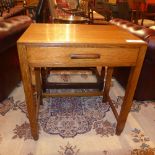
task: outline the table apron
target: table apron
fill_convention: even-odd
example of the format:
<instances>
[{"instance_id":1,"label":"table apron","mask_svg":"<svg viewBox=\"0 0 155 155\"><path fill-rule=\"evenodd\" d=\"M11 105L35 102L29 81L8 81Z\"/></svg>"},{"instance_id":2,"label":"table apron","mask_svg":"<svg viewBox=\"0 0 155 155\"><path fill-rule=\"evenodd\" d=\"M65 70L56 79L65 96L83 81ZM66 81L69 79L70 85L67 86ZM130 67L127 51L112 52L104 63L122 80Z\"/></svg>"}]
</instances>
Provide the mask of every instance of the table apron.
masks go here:
<instances>
[{"instance_id":1,"label":"table apron","mask_svg":"<svg viewBox=\"0 0 155 155\"><path fill-rule=\"evenodd\" d=\"M75 67L102 66L135 66L139 52L139 48L137 46L136 48L126 47L100 48L86 48L62 47L27 47L27 59L29 64L34 67Z\"/></svg>"}]
</instances>

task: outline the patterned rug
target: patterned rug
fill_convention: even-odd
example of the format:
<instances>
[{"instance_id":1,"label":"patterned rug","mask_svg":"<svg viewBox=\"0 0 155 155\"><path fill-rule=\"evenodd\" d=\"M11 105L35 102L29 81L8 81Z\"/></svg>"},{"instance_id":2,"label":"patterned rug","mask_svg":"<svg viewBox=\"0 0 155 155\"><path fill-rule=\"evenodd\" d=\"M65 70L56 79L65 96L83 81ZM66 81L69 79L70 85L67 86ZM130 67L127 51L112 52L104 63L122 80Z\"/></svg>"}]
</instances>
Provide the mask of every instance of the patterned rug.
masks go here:
<instances>
[{"instance_id":1,"label":"patterned rug","mask_svg":"<svg viewBox=\"0 0 155 155\"><path fill-rule=\"evenodd\" d=\"M106 103L102 103L102 97L79 97L57 98L44 99L43 104L40 109L39 120L39 141L34 141L31 136L29 121L28 121L23 89L22 84L20 84L12 93L9 98L4 101L0 104L0 155L72 155L151 155L155 154L155 102L151 101L138 102L134 101L133 105L123 132L120 136L116 136L115 133L116 121L108 104ZM110 94L116 107L119 111L123 97L123 90L116 81L113 81L113 85Z\"/></svg>"},{"instance_id":2,"label":"patterned rug","mask_svg":"<svg viewBox=\"0 0 155 155\"><path fill-rule=\"evenodd\" d=\"M109 111L109 105L105 103L102 103L102 97L66 97L62 98L56 98L44 99L43 101L43 105L41 105L40 109L39 118L39 122L44 131L49 134L57 134L63 137L63 138L67 138L76 136L78 134L83 134L90 131L93 127L96 121L97 122L103 120L105 116L107 111ZM27 113L26 110L25 102L20 102L16 104L17 108L20 108L23 112Z\"/></svg>"}]
</instances>

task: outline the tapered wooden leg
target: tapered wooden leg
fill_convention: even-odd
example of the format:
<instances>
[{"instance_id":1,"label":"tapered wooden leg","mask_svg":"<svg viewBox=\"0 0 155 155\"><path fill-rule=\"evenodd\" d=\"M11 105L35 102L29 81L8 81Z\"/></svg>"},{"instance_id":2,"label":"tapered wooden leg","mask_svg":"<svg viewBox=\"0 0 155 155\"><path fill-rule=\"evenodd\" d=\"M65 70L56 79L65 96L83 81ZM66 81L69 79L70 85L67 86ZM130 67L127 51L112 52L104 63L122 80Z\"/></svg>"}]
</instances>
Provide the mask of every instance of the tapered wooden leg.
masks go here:
<instances>
[{"instance_id":1,"label":"tapered wooden leg","mask_svg":"<svg viewBox=\"0 0 155 155\"><path fill-rule=\"evenodd\" d=\"M34 98L32 84L31 75L26 53L27 53L26 48L24 45L18 45L18 52L20 64L22 76L23 85L25 94L26 105L27 105L28 116L30 124L32 137L35 139L33 140L38 140L38 126L36 114L36 103Z\"/></svg>"},{"instance_id":2,"label":"tapered wooden leg","mask_svg":"<svg viewBox=\"0 0 155 155\"><path fill-rule=\"evenodd\" d=\"M106 76L104 89L103 94L103 102L107 102L108 100L109 93L110 89L112 76L113 72L113 67L108 67L106 71Z\"/></svg>"},{"instance_id":3,"label":"tapered wooden leg","mask_svg":"<svg viewBox=\"0 0 155 155\"><path fill-rule=\"evenodd\" d=\"M143 62L144 56L145 56L146 46L142 47L141 46L139 54L136 64L136 66L131 67L130 75L129 78L127 86L125 93L124 99L122 104L119 116L117 121L116 132L117 135L120 135L123 130L125 126L126 121L131 108L134 94L137 84L139 76Z\"/></svg>"},{"instance_id":4,"label":"tapered wooden leg","mask_svg":"<svg viewBox=\"0 0 155 155\"><path fill-rule=\"evenodd\" d=\"M125 123L127 119L128 114L130 111L132 105L132 101L135 89L134 82L136 77L135 76L136 74L135 69L136 68L132 67L130 74L128 83L125 94L123 102L121 106L121 110L119 115L117 124L116 129L116 134L119 135L120 135L123 130L125 126Z\"/></svg>"}]
</instances>

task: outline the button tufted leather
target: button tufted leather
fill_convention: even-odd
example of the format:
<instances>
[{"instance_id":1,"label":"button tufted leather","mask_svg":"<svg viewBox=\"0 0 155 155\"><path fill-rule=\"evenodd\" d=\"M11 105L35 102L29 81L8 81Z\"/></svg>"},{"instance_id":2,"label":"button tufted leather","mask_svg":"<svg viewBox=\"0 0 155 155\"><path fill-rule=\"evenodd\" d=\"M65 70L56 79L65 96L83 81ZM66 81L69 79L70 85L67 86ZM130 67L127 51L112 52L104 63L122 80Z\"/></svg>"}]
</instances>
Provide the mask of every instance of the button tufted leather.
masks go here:
<instances>
[{"instance_id":1,"label":"button tufted leather","mask_svg":"<svg viewBox=\"0 0 155 155\"><path fill-rule=\"evenodd\" d=\"M22 34L28 27L31 23L32 22L30 18L27 16L16 16L10 18L1 20L0 23L0 101L1 101L7 97L12 90L16 87L17 83L21 80L20 77L20 71L18 58L17 47L17 41Z\"/></svg>"},{"instance_id":2,"label":"button tufted leather","mask_svg":"<svg viewBox=\"0 0 155 155\"><path fill-rule=\"evenodd\" d=\"M137 86L135 93L134 98L138 100L155 100L155 77L155 30L147 28L143 26L137 25L129 21L117 18L111 20L110 23L122 28L128 31L147 42L148 44L147 52L146 53L142 68ZM121 67L120 68L116 68L114 71L114 76L120 83L125 88L128 80L129 72L130 71L129 68L125 68Z\"/></svg>"},{"instance_id":3,"label":"button tufted leather","mask_svg":"<svg viewBox=\"0 0 155 155\"><path fill-rule=\"evenodd\" d=\"M24 30L29 26L32 21L31 20L28 16L14 16L16 17L9 18L4 20L0 22L0 45L1 49L0 52L4 51L5 49L10 47L11 46L17 42L13 41L18 38L15 38L20 36L16 35L22 32L20 31L24 32L22 31Z\"/></svg>"},{"instance_id":4,"label":"button tufted leather","mask_svg":"<svg viewBox=\"0 0 155 155\"><path fill-rule=\"evenodd\" d=\"M148 49L146 54L146 58L153 59L155 60L155 52L154 55L151 51L150 53L150 49L153 49L150 47L153 47L152 44L155 44L154 37L150 37L152 36L155 36L155 30L147 28L143 26L139 25L137 25L129 21L117 18L115 19L113 19L109 22L120 27L128 31L142 39L148 43ZM155 45L154 47L154 52L155 50Z\"/></svg>"}]
</instances>

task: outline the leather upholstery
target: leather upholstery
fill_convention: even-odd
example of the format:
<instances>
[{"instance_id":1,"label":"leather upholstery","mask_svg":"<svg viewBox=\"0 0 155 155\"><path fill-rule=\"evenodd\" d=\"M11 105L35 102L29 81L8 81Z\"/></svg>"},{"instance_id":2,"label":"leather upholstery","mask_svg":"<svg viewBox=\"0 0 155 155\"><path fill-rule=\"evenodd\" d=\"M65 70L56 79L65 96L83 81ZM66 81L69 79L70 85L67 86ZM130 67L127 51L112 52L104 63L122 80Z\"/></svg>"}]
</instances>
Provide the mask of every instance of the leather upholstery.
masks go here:
<instances>
[{"instance_id":1,"label":"leather upholstery","mask_svg":"<svg viewBox=\"0 0 155 155\"><path fill-rule=\"evenodd\" d=\"M155 31L153 30L140 25L137 25L131 22L124 20L116 18L117 19L113 19L109 22L123 28L124 29L125 29L130 32L144 40L145 40L149 37L153 35L155 35Z\"/></svg>"},{"instance_id":2,"label":"leather upholstery","mask_svg":"<svg viewBox=\"0 0 155 155\"><path fill-rule=\"evenodd\" d=\"M20 75L19 63L17 49L16 42L18 39L26 29L31 23L31 19L29 17L25 16L17 16L15 17L9 18L0 22L0 101L1 101L7 97L16 86L19 81L21 80Z\"/></svg>"},{"instance_id":3,"label":"leather upholstery","mask_svg":"<svg viewBox=\"0 0 155 155\"><path fill-rule=\"evenodd\" d=\"M139 100L155 100L155 58L155 30L147 28L143 26L137 25L128 21L120 19L112 19L110 22L110 23L118 26L128 31L142 39L148 43L148 47L146 53L139 79L135 93L134 98L134 99ZM121 67L114 69L114 76L120 83L123 87L126 87L127 82L129 74L130 68Z\"/></svg>"}]
</instances>

